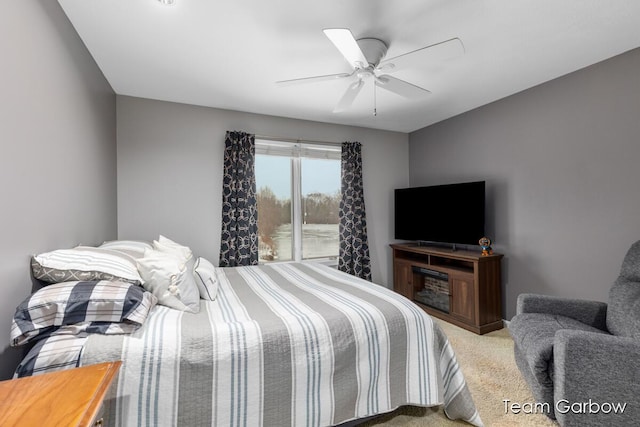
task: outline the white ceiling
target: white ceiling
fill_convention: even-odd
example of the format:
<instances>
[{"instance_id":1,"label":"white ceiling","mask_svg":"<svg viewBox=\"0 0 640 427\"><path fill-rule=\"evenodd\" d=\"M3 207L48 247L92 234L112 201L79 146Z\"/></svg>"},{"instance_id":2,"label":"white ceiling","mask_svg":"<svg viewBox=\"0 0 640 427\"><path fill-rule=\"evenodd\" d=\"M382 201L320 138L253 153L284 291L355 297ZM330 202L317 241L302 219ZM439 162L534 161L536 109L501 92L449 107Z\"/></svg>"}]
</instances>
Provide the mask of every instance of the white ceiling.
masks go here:
<instances>
[{"instance_id":1,"label":"white ceiling","mask_svg":"<svg viewBox=\"0 0 640 427\"><path fill-rule=\"evenodd\" d=\"M296 0L177 0L169 7L155 0L59 0L60 4L117 94L271 115L405 132L410 132L531 87L640 46L640 0L330 0L318 1ZM351 72L349 65L323 32L324 28L349 28L356 38L371 37L382 39L389 45L388 58L455 37L461 38L465 48L464 55L436 63L416 63L414 68L399 71L393 75L428 89L433 93L420 100L409 100L382 90L377 91L377 117L373 116L373 85L365 87L349 111L340 113L331 112L349 83L347 79L284 87L276 86L275 81L325 74Z\"/></svg>"}]
</instances>

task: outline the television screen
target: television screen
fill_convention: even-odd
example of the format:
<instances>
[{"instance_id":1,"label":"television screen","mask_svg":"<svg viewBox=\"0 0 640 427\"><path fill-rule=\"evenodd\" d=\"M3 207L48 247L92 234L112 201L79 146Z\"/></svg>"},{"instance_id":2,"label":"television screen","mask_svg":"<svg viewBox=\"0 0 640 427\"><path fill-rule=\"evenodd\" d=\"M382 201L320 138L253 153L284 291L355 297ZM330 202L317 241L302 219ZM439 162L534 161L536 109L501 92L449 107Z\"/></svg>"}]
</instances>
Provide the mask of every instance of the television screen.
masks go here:
<instances>
[{"instance_id":1,"label":"television screen","mask_svg":"<svg viewBox=\"0 0 640 427\"><path fill-rule=\"evenodd\" d=\"M395 228L394 238L400 240L420 241L453 244L477 245L480 238L484 236L485 216L485 181L396 189L394 196Z\"/></svg>"}]
</instances>

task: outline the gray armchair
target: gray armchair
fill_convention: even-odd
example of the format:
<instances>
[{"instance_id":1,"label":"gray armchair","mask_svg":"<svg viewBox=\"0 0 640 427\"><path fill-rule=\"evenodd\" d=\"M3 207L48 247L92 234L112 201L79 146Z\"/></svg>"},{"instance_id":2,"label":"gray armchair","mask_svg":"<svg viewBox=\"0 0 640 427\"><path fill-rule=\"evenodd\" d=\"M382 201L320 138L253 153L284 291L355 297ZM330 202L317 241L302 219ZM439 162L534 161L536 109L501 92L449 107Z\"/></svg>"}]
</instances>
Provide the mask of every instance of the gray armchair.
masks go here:
<instances>
[{"instance_id":1,"label":"gray armchair","mask_svg":"<svg viewBox=\"0 0 640 427\"><path fill-rule=\"evenodd\" d=\"M562 427L585 426L636 426L640 424L640 240L631 246L623 262L620 274L610 290L608 303L531 294L520 294L517 303L517 313L509 324L509 330L514 340L514 354L517 366L530 387L537 404L536 409L557 420Z\"/></svg>"}]
</instances>

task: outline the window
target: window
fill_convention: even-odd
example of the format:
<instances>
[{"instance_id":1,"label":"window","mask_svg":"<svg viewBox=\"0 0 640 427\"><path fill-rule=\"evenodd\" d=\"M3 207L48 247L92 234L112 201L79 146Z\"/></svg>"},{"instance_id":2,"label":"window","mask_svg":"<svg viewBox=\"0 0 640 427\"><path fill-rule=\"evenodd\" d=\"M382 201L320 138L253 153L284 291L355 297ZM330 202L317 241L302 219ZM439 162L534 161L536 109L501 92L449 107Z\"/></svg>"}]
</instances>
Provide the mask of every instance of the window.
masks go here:
<instances>
[{"instance_id":1,"label":"window","mask_svg":"<svg viewBox=\"0 0 640 427\"><path fill-rule=\"evenodd\" d=\"M297 261L313 259L336 259L339 251L339 220L341 151L340 146L256 140L256 159L255 164L258 218L259 258L260 263L272 261Z\"/></svg>"}]
</instances>

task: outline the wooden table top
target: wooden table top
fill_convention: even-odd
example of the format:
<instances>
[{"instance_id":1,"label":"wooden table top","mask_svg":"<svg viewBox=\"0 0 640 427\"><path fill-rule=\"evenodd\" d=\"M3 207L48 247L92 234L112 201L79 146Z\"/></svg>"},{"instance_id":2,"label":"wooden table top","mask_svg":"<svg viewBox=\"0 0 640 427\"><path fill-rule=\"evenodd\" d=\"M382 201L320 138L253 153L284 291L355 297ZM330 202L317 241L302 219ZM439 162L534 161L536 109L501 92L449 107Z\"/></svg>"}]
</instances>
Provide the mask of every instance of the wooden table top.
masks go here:
<instances>
[{"instance_id":1,"label":"wooden table top","mask_svg":"<svg viewBox=\"0 0 640 427\"><path fill-rule=\"evenodd\" d=\"M121 365L120 361L103 363L51 373L4 381L0 381L0 425L4 427L13 426L86 426L93 422L112 381Z\"/></svg>"}]
</instances>

